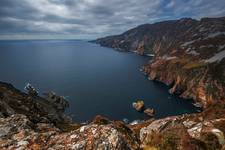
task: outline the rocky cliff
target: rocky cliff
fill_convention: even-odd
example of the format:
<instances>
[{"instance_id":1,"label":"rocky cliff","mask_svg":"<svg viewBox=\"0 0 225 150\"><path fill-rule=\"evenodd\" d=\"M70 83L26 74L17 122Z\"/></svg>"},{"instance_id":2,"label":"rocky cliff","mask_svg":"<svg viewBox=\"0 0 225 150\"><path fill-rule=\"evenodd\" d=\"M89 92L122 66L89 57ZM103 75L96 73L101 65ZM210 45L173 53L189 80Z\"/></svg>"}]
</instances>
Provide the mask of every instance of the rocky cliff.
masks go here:
<instances>
[{"instance_id":1,"label":"rocky cliff","mask_svg":"<svg viewBox=\"0 0 225 150\"><path fill-rule=\"evenodd\" d=\"M127 124L121 121L111 121L106 118L97 115L93 120L86 123L76 123L69 121L63 111L67 105L66 104L65 100L51 92L45 97L41 97L35 94L27 94L15 89L12 85L0 82L0 87L0 115L0 150L12 150L16 149L23 150L99 150L107 149L118 150L130 149L134 150L138 149L151 150L190 150L199 149L206 150L225 149L225 141L224 137L225 129L225 120L224 116L225 110L225 103L220 103L214 104L210 106L201 113L188 115L174 116L158 120L150 119L134 125Z\"/></svg>"},{"instance_id":2,"label":"rocky cliff","mask_svg":"<svg viewBox=\"0 0 225 150\"><path fill-rule=\"evenodd\" d=\"M120 35L112 36L99 39L93 41L103 46L111 47L123 51L132 51L142 55L147 54L154 54L155 56L151 62L143 66L142 70L148 76L150 80L155 80L163 82L172 87L171 88L170 93L175 93L184 98L193 99L197 102L199 102L205 107L214 103L225 100L225 24L225 17L219 18L204 18L198 21L193 19L187 18L182 19L142 25L128 31Z\"/></svg>"}]
</instances>

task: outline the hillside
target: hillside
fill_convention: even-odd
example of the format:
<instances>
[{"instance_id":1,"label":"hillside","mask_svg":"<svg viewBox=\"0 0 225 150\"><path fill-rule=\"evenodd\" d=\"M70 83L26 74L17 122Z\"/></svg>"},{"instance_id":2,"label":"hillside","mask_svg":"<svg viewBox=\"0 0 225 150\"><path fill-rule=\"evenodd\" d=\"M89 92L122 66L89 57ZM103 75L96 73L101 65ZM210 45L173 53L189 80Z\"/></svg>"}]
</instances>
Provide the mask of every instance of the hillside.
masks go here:
<instances>
[{"instance_id":1,"label":"hillside","mask_svg":"<svg viewBox=\"0 0 225 150\"><path fill-rule=\"evenodd\" d=\"M157 23L141 25L122 34L98 39L95 42L103 46L114 48L121 51L132 51L141 55L150 54L154 54L155 56L151 62L143 66L142 71L148 76L150 80L155 80L163 82L171 87L170 93L175 93L184 98L193 99L197 102L199 102L205 107L213 103L225 100L225 24L225 17L219 18L204 18L198 21L190 18L185 18L178 20L165 21Z\"/></svg>"}]
</instances>

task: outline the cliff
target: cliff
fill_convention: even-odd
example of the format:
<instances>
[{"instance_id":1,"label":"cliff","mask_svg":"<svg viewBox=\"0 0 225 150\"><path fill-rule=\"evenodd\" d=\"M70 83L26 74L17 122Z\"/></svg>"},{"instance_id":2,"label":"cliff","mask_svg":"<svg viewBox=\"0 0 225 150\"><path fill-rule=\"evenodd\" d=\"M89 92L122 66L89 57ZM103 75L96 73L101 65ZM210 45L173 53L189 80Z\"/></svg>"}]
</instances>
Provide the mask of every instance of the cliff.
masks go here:
<instances>
[{"instance_id":1,"label":"cliff","mask_svg":"<svg viewBox=\"0 0 225 150\"><path fill-rule=\"evenodd\" d=\"M155 80L163 82L172 87L171 88L170 92L177 94L184 98L193 99L197 102L200 102L205 108L209 105L225 100L225 24L225 17L219 18L204 18L198 21L190 18L185 18L178 20L174 20L142 25L128 31L120 35L112 36L98 39L94 42L98 43L103 46L111 47L123 51L132 51L141 55L148 54L154 54L155 56L151 62L143 66L142 70L148 76L150 80Z\"/></svg>"},{"instance_id":2,"label":"cliff","mask_svg":"<svg viewBox=\"0 0 225 150\"><path fill-rule=\"evenodd\" d=\"M106 118L97 115L93 120L87 123L76 123L69 121L65 114L63 112L67 103L65 101L62 97L56 95L51 92L45 97L41 97L31 92L27 94L15 89L12 85L0 82L0 87L0 115L0 149L5 150L12 150L16 149L25 150L72 150L100 150L104 149L121 150L127 149L162 150L174 150L179 149L183 150L204 149L225 149L225 143L224 135L225 131L225 120L224 116L225 110L225 103L219 103L212 105L201 113L197 114L185 115L168 117L163 119L155 120L153 119L144 121L138 124L132 125L127 124L121 121L111 121Z\"/></svg>"}]
</instances>

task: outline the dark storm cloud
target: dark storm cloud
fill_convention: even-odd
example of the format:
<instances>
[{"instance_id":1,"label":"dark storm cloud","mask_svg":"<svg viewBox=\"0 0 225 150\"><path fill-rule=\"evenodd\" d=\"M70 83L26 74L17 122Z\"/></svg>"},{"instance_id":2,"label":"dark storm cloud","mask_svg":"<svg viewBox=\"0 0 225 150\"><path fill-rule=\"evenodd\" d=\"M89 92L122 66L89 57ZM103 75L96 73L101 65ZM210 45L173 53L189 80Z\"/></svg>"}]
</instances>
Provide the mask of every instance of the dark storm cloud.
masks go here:
<instances>
[{"instance_id":1,"label":"dark storm cloud","mask_svg":"<svg viewBox=\"0 0 225 150\"><path fill-rule=\"evenodd\" d=\"M9 34L9 35L30 34L36 35L37 34L53 34L72 35L76 38L93 38L107 35L120 33L132 27L145 23L152 23L158 21L170 19L176 19L184 17L192 17L196 18L207 17L214 17L225 16L225 4L224 0L218 0L214 1L210 0L0 0L0 35L4 35Z\"/></svg>"}]
</instances>

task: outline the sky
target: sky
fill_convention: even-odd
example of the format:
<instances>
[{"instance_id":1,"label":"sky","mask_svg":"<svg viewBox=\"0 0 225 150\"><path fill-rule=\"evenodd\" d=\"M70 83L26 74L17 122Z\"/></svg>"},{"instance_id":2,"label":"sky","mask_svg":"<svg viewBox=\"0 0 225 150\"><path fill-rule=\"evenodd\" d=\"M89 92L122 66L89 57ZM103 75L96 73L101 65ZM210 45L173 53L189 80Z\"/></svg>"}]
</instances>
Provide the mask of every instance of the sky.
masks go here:
<instances>
[{"instance_id":1,"label":"sky","mask_svg":"<svg viewBox=\"0 0 225 150\"><path fill-rule=\"evenodd\" d=\"M197 19L204 17L218 17L225 16L225 0L0 0L0 39L93 39L110 35L119 34L129 29L141 24L158 22L159 21L177 19L185 17L191 17Z\"/></svg>"}]
</instances>

